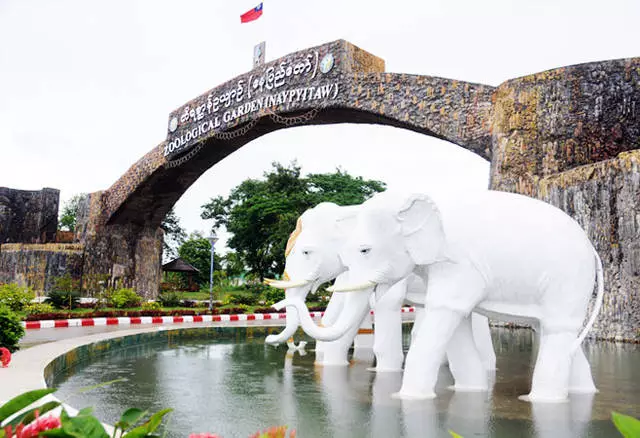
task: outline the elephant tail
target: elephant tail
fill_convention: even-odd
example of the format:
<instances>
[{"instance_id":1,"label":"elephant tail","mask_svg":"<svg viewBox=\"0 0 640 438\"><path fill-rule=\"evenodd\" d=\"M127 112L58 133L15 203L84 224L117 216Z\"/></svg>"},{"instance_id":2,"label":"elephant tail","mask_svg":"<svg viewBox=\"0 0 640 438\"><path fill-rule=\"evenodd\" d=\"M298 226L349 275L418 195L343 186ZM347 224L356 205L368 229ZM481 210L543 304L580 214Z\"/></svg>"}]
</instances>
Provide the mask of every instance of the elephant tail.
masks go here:
<instances>
[{"instance_id":1,"label":"elephant tail","mask_svg":"<svg viewBox=\"0 0 640 438\"><path fill-rule=\"evenodd\" d=\"M596 270L597 290L596 299L589 320L572 346L571 351L573 352L577 350L580 346L593 325L601 309L604 295L604 286L603 267L602 262L598 254L594 249L594 253L596 264Z\"/></svg>"}]
</instances>

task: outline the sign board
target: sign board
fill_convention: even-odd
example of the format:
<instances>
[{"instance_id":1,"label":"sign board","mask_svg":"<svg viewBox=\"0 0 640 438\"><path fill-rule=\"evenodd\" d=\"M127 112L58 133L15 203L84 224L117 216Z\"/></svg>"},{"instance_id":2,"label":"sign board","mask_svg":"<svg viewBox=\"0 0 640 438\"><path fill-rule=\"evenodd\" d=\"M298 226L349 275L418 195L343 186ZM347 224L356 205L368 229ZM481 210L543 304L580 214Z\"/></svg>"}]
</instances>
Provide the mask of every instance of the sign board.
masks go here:
<instances>
[{"instance_id":1,"label":"sign board","mask_svg":"<svg viewBox=\"0 0 640 438\"><path fill-rule=\"evenodd\" d=\"M277 60L259 66L250 72L209 91L172 112L169 117L167 141L164 146L164 156L170 160L184 153L194 145L211 137L217 132L229 131L241 124L265 115L270 112L281 113L311 109L334 102L341 93L340 80L339 57L344 56L340 51L340 45L336 43L290 54Z\"/></svg>"}]
</instances>

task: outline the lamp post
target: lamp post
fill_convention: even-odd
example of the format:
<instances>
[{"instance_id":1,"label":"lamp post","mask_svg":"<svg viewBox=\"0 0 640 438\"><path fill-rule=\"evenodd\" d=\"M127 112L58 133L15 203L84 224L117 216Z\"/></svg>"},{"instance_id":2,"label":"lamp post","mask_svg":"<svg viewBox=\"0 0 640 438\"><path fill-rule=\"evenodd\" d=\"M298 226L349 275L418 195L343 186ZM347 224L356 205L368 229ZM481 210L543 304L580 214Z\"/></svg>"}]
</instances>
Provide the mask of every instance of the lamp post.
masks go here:
<instances>
[{"instance_id":1,"label":"lamp post","mask_svg":"<svg viewBox=\"0 0 640 438\"><path fill-rule=\"evenodd\" d=\"M214 246L218 239L217 235L216 235L215 231L212 231L211 235L206 239L210 242L211 246L210 273L210 289L209 310L212 311L213 309L213 283L214 261Z\"/></svg>"}]
</instances>

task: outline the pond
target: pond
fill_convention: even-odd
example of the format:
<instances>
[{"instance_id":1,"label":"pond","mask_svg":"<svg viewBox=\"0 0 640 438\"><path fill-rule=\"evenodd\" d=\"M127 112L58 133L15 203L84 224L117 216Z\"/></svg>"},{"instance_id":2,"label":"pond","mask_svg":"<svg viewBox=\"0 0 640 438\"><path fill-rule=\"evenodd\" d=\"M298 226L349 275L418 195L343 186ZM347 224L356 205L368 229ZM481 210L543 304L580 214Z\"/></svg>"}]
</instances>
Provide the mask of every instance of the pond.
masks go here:
<instances>
[{"instance_id":1,"label":"pond","mask_svg":"<svg viewBox=\"0 0 640 438\"><path fill-rule=\"evenodd\" d=\"M534 405L518 400L517 396L528 393L536 344L531 330L494 328L492 334L497 357L497 369L492 392L486 393L455 393L446 388L454 383L447 366L441 366L436 400L410 402L391 399L390 394L400 389L401 373L373 373L367 370L373 359L370 351L358 351L358 359L349 367L314 367L313 341L308 343L305 355L288 353L286 346L275 347L264 344L265 329L252 328L191 329L189 336L167 336L161 340L113 350L91 361L81 362L56 374L49 383L59 388L58 397L75 407L94 406L97 417L112 425L128 407L138 407L155 411L167 407L175 408L168 423L168 437L187 437L189 433L202 432L216 433L226 438L244 437L268 426L285 424L297 430L300 437L450 437L448 429L466 437L607 437L618 436L609 418L612 410L638 416L640 412L640 349L635 345L586 341L585 346L599 394L572 396L569 403ZM405 325L404 348L408 348L410 326ZM89 389L106 382L113 383Z\"/></svg>"}]
</instances>

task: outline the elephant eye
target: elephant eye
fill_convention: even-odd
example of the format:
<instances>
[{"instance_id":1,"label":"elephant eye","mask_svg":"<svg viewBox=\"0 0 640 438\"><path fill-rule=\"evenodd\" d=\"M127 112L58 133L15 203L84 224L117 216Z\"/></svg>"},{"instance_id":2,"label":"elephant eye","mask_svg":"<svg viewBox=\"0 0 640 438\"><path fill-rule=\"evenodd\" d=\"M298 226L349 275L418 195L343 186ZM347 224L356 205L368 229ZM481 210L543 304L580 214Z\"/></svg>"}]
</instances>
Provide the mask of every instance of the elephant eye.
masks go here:
<instances>
[{"instance_id":1,"label":"elephant eye","mask_svg":"<svg viewBox=\"0 0 640 438\"><path fill-rule=\"evenodd\" d=\"M302 253L305 256L309 256L311 252L312 251L307 250L303 250Z\"/></svg>"},{"instance_id":2,"label":"elephant eye","mask_svg":"<svg viewBox=\"0 0 640 438\"><path fill-rule=\"evenodd\" d=\"M364 255L368 254L371 250L371 248L362 248L361 250L360 248L360 252L363 256Z\"/></svg>"}]
</instances>

